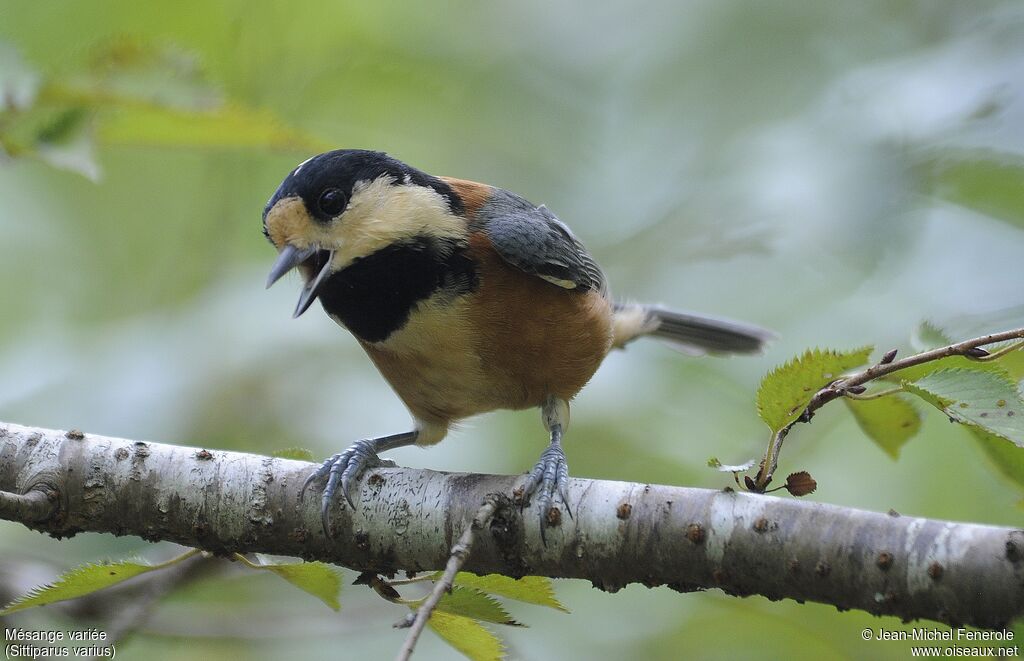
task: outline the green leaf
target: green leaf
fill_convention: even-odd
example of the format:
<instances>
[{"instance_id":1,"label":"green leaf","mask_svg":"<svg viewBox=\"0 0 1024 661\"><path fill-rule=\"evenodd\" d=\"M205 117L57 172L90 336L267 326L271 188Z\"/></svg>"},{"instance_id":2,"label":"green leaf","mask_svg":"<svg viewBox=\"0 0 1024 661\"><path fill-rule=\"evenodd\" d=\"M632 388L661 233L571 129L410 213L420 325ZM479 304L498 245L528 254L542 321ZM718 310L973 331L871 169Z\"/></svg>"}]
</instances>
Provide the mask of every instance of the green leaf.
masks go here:
<instances>
[{"instance_id":1,"label":"green leaf","mask_svg":"<svg viewBox=\"0 0 1024 661\"><path fill-rule=\"evenodd\" d=\"M933 349L950 344L951 342L947 332L936 323L930 320L926 320L920 324L911 341L915 351L921 352Z\"/></svg>"},{"instance_id":2,"label":"green leaf","mask_svg":"<svg viewBox=\"0 0 1024 661\"><path fill-rule=\"evenodd\" d=\"M993 217L1024 227L1024 160L1020 155L986 150L959 150L949 149L926 161L921 169L925 187L933 195Z\"/></svg>"},{"instance_id":3,"label":"green leaf","mask_svg":"<svg viewBox=\"0 0 1024 661\"><path fill-rule=\"evenodd\" d=\"M1008 372L1018 380L1024 377L1024 344L1017 340L991 345L983 347L993 353L1012 344L1019 344L1018 349L1010 352L991 362L980 362L960 356L954 356L900 370L883 378L892 382L914 381L940 369L957 368ZM982 324L971 323L971 318L967 318L967 327L955 332L955 336L965 337L976 336L1002 328L1012 328L1021 326L1023 311L1018 307L1000 311L994 318L990 315L986 315ZM924 351L952 344L954 332L931 321L926 321L921 324L912 341L916 350ZM966 325L955 321L953 325Z\"/></svg>"},{"instance_id":4,"label":"green leaf","mask_svg":"<svg viewBox=\"0 0 1024 661\"><path fill-rule=\"evenodd\" d=\"M461 586L473 588L479 591L504 597L526 603L550 607L568 613L568 609L555 598L552 582L547 577L527 576L517 579L497 574L482 576L466 572L461 572L456 575L455 584ZM441 576L437 573L435 580Z\"/></svg>"},{"instance_id":5,"label":"green leaf","mask_svg":"<svg viewBox=\"0 0 1024 661\"><path fill-rule=\"evenodd\" d=\"M435 610L426 624L457 650L474 661L496 661L504 658L504 647L501 641L497 636L473 619L441 611Z\"/></svg>"},{"instance_id":6,"label":"green leaf","mask_svg":"<svg viewBox=\"0 0 1024 661\"><path fill-rule=\"evenodd\" d=\"M5 616L18 611L57 602L81 597L117 584L144 573L161 568L166 565L153 566L140 562L123 561L104 565L90 564L83 565L63 574L51 584L35 588L25 595L13 601L0 611L0 616Z\"/></svg>"},{"instance_id":7,"label":"green leaf","mask_svg":"<svg viewBox=\"0 0 1024 661\"><path fill-rule=\"evenodd\" d=\"M952 356L895 371L885 376L883 380L894 383L913 382L940 371L959 370L1005 374L1006 370L1001 367L1002 358L992 362L978 362L962 356Z\"/></svg>"},{"instance_id":8,"label":"green leaf","mask_svg":"<svg viewBox=\"0 0 1024 661\"><path fill-rule=\"evenodd\" d=\"M199 58L193 54L173 46L131 37L118 37L106 41L93 50L89 64L85 71L72 77L67 85L69 90L80 90L86 95L100 93L104 98L135 101L160 106L196 110L210 108L222 103L222 93L207 81Z\"/></svg>"},{"instance_id":9,"label":"green leaf","mask_svg":"<svg viewBox=\"0 0 1024 661\"><path fill-rule=\"evenodd\" d=\"M342 584L340 573L329 565L319 562L277 563L267 562L263 556L257 556L262 564L248 564L251 568L269 571L279 576L304 591L323 601L327 606L336 611L340 609L340 604L338 598Z\"/></svg>"},{"instance_id":10,"label":"green leaf","mask_svg":"<svg viewBox=\"0 0 1024 661\"><path fill-rule=\"evenodd\" d=\"M963 368L997 372L1008 371L1019 377L1024 377L1024 351L1014 351L991 362L982 362L961 356L951 356L904 368L886 375L883 380L897 384L907 381L917 381L926 377L931 373L943 369ZM918 328L911 341L915 351L928 351L952 344L952 335L948 329L939 325L933 321L924 321ZM963 329L967 337L981 335L986 328L971 327ZM1008 342L984 347L989 351L995 351L1006 346ZM1007 321L1017 322L1020 318L1013 318Z\"/></svg>"},{"instance_id":11,"label":"green leaf","mask_svg":"<svg viewBox=\"0 0 1024 661\"><path fill-rule=\"evenodd\" d=\"M516 626L524 626L513 619L500 603L493 598L475 589L456 585L451 592L442 596L438 603L436 608L445 612L497 624Z\"/></svg>"},{"instance_id":12,"label":"green leaf","mask_svg":"<svg viewBox=\"0 0 1024 661\"><path fill-rule=\"evenodd\" d=\"M757 396L757 405L760 416L774 432L794 421L817 391L849 370L862 365L868 361L872 347L866 347L846 352L818 349L810 350L769 372L761 382Z\"/></svg>"},{"instance_id":13,"label":"green leaf","mask_svg":"<svg viewBox=\"0 0 1024 661\"><path fill-rule=\"evenodd\" d=\"M313 455L311 451L305 448L297 447L291 447L279 449L271 453L271 457L307 461L313 461Z\"/></svg>"},{"instance_id":14,"label":"green leaf","mask_svg":"<svg viewBox=\"0 0 1024 661\"><path fill-rule=\"evenodd\" d=\"M10 156L37 157L53 167L74 171L96 181L101 172L94 153L95 143L206 149L249 148L323 152L331 146L287 124L268 111L225 101L219 89L205 80L197 59L185 52L132 39L121 39L108 42L84 70L44 80L25 68L16 52L0 41L0 120L0 152Z\"/></svg>"},{"instance_id":15,"label":"green leaf","mask_svg":"<svg viewBox=\"0 0 1024 661\"><path fill-rule=\"evenodd\" d=\"M859 400L848 398L843 398L861 429L887 454L894 459L898 458L901 447L920 430L921 420L918 411L908 401L895 394L868 400Z\"/></svg>"},{"instance_id":16,"label":"green leaf","mask_svg":"<svg viewBox=\"0 0 1024 661\"><path fill-rule=\"evenodd\" d=\"M1004 356L996 359L992 364L996 364L1000 367L1005 370L1016 380L1021 380L1024 376L1024 345L1019 349L1011 351ZM998 350L998 346L991 349Z\"/></svg>"},{"instance_id":17,"label":"green leaf","mask_svg":"<svg viewBox=\"0 0 1024 661\"><path fill-rule=\"evenodd\" d=\"M252 110L236 106L227 106L209 110L193 111L162 107L133 106L121 108L105 117L99 126L98 137L106 143L166 147L220 148L258 147L284 150L323 151L326 145L301 132L286 126L270 112Z\"/></svg>"},{"instance_id":18,"label":"green leaf","mask_svg":"<svg viewBox=\"0 0 1024 661\"><path fill-rule=\"evenodd\" d=\"M977 428L971 428L970 431L983 451L991 460L998 471L1010 480L1020 489L1024 492L1024 453L1001 437Z\"/></svg>"},{"instance_id":19,"label":"green leaf","mask_svg":"<svg viewBox=\"0 0 1024 661\"><path fill-rule=\"evenodd\" d=\"M1024 404L1021 400L1017 386L1011 377L1005 372L962 369L948 369L934 372L912 383L904 383L904 388L945 412L952 419L984 430L1024 447Z\"/></svg>"}]
</instances>

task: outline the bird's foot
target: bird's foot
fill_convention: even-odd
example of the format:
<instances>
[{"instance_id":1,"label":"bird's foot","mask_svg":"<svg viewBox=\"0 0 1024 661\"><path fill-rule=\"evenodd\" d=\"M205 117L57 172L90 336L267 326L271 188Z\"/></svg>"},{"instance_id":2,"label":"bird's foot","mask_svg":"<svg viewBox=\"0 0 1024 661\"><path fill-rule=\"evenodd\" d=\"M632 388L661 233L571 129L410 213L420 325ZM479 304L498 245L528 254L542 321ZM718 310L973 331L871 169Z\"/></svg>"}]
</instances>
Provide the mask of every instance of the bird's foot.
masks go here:
<instances>
[{"instance_id":1,"label":"bird's foot","mask_svg":"<svg viewBox=\"0 0 1024 661\"><path fill-rule=\"evenodd\" d=\"M541 540L546 544L545 526L558 524L560 513L554 503L554 499L556 495L571 518L572 513L568 505L568 470L566 458L560 443L552 443L544 452L537 463L528 474L522 488L521 504L525 505L530 502L532 496L536 494L540 520Z\"/></svg>"},{"instance_id":2,"label":"bird's foot","mask_svg":"<svg viewBox=\"0 0 1024 661\"><path fill-rule=\"evenodd\" d=\"M321 497L321 516L324 532L329 538L329 508L339 484L349 506L354 510L353 490L361 474L368 468L379 466L383 463L378 456L374 442L370 440L359 440L344 451L329 458L315 471L307 477L300 493L303 497L306 490L312 482L328 478Z\"/></svg>"}]
</instances>

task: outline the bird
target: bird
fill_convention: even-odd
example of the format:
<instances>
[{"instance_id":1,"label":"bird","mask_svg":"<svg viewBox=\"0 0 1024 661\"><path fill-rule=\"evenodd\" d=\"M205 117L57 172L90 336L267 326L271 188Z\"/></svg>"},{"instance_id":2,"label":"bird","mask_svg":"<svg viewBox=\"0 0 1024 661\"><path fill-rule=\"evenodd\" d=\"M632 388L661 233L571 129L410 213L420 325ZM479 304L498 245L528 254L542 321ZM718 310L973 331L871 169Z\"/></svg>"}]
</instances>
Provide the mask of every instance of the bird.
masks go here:
<instances>
[{"instance_id":1,"label":"bird","mask_svg":"<svg viewBox=\"0 0 1024 661\"><path fill-rule=\"evenodd\" d=\"M456 422L491 410L539 408L548 444L516 494L522 505L535 497L542 533L559 501L570 516L567 459L561 442L568 428L570 404L609 353L641 337L661 338L688 353L747 354L759 352L773 334L755 325L613 299L604 272L569 227L544 205L536 205L509 190L464 179L430 175L380 151L341 148L311 157L294 168L271 196L263 211L263 234L279 252L266 281L268 288L293 269L301 274L303 284L293 316L300 317L317 299L328 316L352 335L413 416L412 430L360 440L324 461L304 482L302 494L316 481L324 482L320 513L325 534L329 534L329 509L339 486L349 506L354 508L353 491L365 469L380 465L379 453L405 446L429 446L440 442Z\"/></svg>"}]
</instances>

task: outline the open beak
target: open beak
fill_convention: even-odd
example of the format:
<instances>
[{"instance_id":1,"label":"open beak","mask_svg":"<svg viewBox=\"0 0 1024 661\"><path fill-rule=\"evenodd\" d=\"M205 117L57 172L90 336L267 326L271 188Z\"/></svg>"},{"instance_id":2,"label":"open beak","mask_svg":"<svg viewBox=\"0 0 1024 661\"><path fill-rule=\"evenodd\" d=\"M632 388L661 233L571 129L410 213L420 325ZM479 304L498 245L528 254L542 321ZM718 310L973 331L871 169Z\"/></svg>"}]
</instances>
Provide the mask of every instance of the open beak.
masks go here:
<instances>
[{"instance_id":1,"label":"open beak","mask_svg":"<svg viewBox=\"0 0 1024 661\"><path fill-rule=\"evenodd\" d=\"M312 259L310 266L314 269L319 268L315 276L306 282L301 291L299 300L293 314L293 319L301 316L316 299L318 290L327 277L333 257L335 251L326 251L313 247L301 249L289 244L281 250L277 259L272 267L267 279L266 288L270 287L284 275L292 269Z\"/></svg>"}]
</instances>

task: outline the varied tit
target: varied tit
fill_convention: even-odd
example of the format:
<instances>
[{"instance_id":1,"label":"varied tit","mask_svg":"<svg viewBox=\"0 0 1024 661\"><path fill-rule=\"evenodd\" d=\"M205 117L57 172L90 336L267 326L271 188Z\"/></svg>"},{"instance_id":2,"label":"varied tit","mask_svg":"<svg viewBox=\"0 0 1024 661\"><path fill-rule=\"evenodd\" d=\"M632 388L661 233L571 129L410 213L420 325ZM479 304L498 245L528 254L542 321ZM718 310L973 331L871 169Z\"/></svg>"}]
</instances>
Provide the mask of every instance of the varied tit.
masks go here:
<instances>
[{"instance_id":1,"label":"varied tit","mask_svg":"<svg viewBox=\"0 0 1024 661\"><path fill-rule=\"evenodd\" d=\"M603 272L572 232L549 210L506 190L466 180L428 175L381 152L339 149L310 158L294 169L271 197L263 213L263 232L280 253L267 279L268 287L295 267L305 280L294 315L299 316L318 298L326 313L354 336L412 414L416 424L411 431L359 441L324 462L305 482L326 478L321 511L326 533L328 506L339 485L351 507L353 488L364 469L379 464L378 453L407 445L429 446L443 439L454 422L489 410L539 407L550 444L525 479L522 499L537 495L542 529L556 495L566 507L567 465L561 442L569 423L569 404L610 352L641 336L659 337L695 353L756 353L771 334L762 329L740 323L612 300Z\"/></svg>"}]
</instances>

